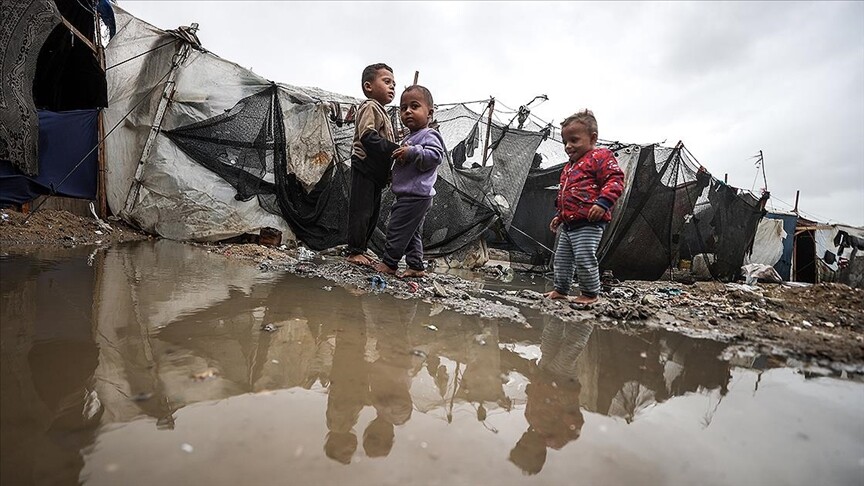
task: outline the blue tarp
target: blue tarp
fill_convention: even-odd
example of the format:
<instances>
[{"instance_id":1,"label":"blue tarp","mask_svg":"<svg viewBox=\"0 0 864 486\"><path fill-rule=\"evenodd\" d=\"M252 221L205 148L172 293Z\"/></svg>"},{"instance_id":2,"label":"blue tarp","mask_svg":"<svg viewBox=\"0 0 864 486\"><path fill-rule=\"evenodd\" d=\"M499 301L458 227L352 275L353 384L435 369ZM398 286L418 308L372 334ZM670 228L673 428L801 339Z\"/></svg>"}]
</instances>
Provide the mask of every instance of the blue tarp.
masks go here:
<instances>
[{"instance_id":1,"label":"blue tarp","mask_svg":"<svg viewBox=\"0 0 864 486\"><path fill-rule=\"evenodd\" d=\"M0 161L0 204L21 204L32 200L41 195L50 194L53 185L58 196L95 200L97 192L97 179L98 161L97 150L92 150L97 144L97 109L60 112L38 110L39 124L39 174L34 177L27 176L6 160ZM62 185L58 185L80 161L80 166L72 172Z\"/></svg>"},{"instance_id":2,"label":"blue tarp","mask_svg":"<svg viewBox=\"0 0 864 486\"><path fill-rule=\"evenodd\" d=\"M797 221L797 215L793 214L777 213L767 212L764 217L766 218L782 220L783 224L783 228L787 235L783 242L783 252L779 261L773 266L783 281L791 281L791 274L793 255L793 245L795 232Z\"/></svg>"}]
</instances>

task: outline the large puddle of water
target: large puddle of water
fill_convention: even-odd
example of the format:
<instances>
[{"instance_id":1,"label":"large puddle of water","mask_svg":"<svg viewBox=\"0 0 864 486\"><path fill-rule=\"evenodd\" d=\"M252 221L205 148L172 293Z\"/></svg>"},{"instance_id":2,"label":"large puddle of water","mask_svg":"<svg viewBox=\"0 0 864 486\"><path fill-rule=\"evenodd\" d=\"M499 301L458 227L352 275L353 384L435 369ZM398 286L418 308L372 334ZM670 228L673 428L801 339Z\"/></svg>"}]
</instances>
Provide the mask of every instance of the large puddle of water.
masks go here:
<instances>
[{"instance_id":1,"label":"large puddle of water","mask_svg":"<svg viewBox=\"0 0 864 486\"><path fill-rule=\"evenodd\" d=\"M759 358L723 361L721 343L654 330L634 336L532 315L530 330L509 322L463 316L420 301L344 289L322 280L271 273L180 243L158 240L94 251L90 247L0 256L2 448L2 484L643 484L802 484L863 484L864 470L864 384L851 380L809 376L789 368L771 368Z\"/></svg>"}]
</instances>

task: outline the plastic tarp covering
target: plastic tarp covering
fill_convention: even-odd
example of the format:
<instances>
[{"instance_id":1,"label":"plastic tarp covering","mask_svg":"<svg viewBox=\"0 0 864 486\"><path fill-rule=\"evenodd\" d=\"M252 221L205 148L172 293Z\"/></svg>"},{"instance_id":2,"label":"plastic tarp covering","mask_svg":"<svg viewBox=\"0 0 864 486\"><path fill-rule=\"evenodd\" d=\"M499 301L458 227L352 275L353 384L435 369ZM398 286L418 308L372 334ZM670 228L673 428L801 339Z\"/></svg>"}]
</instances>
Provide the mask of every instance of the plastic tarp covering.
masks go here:
<instances>
[{"instance_id":1,"label":"plastic tarp covering","mask_svg":"<svg viewBox=\"0 0 864 486\"><path fill-rule=\"evenodd\" d=\"M759 223L756 232L752 252L745 257L744 264L756 263L768 265L773 267L782 257L784 250L784 242L789 236L784 229L782 220L775 219L763 218Z\"/></svg>"},{"instance_id":2,"label":"plastic tarp covering","mask_svg":"<svg viewBox=\"0 0 864 486\"><path fill-rule=\"evenodd\" d=\"M783 252L780 258L774 265L775 269L784 281L791 281L791 275L794 245L794 237L797 221L797 215L790 213L772 213L770 212L765 215L765 218L780 220L783 224L783 229L787 235L783 240Z\"/></svg>"},{"instance_id":3,"label":"plastic tarp covering","mask_svg":"<svg viewBox=\"0 0 864 486\"><path fill-rule=\"evenodd\" d=\"M149 154L139 167L139 161L156 115L172 62L181 45L175 38L115 7L118 32L106 50L106 62L108 66L109 108L105 114L106 131L117 125L116 131L106 139L106 186L109 206L113 212L146 231L177 240L213 241L252 232L264 227L273 227L286 233L283 239L290 239L290 230L283 219L266 211L255 200L243 201L235 199L236 191L223 178L194 161L161 133L156 136ZM210 118L231 109L242 99L271 86L270 82L239 66L206 52L190 50L188 58L179 60L172 100L168 103L160 129L168 130Z\"/></svg>"},{"instance_id":4,"label":"plastic tarp covering","mask_svg":"<svg viewBox=\"0 0 864 486\"><path fill-rule=\"evenodd\" d=\"M97 153L94 149L97 144L97 131L96 126L98 110L79 110L57 113L39 110L39 175L33 177L27 176L7 162L0 162L0 202L18 204L30 201L38 196L51 194L52 186L56 195L84 199L95 199L97 190Z\"/></svg>"}]
</instances>

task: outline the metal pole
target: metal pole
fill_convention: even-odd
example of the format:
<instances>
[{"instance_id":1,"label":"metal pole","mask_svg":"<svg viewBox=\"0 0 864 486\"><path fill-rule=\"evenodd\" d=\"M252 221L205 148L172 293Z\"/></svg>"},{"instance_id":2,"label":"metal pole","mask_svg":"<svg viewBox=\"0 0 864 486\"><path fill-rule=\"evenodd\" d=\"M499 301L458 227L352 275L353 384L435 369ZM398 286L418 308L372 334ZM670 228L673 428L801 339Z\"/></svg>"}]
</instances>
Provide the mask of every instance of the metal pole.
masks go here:
<instances>
[{"instance_id":1,"label":"metal pole","mask_svg":"<svg viewBox=\"0 0 864 486\"><path fill-rule=\"evenodd\" d=\"M799 202L800 190L796 190L796 194L793 212L797 215L798 213L798 206Z\"/></svg>"}]
</instances>

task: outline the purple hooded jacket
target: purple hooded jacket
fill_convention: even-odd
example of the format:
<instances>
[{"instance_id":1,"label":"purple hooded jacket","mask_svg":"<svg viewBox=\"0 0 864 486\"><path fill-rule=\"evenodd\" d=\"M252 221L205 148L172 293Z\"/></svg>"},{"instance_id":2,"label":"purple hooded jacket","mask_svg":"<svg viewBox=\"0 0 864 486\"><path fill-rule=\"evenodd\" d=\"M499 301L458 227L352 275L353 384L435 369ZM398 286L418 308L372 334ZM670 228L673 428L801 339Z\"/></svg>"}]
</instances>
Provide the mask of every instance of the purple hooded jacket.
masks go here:
<instances>
[{"instance_id":1,"label":"purple hooded jacket","mask_svg":"<svg viewBox=\"0 0 864 486\"><path fill-rule=\"evenodd\" d=\"M402 145L411 147L403 162L397 161L393 167L391 191L397 196L413 196L430 197L435 195L434 185L437 179L437 167L444 161L445 148L443 139L437 131L427 127L412 133L403 140Z\"/></svg>"}]
</instances>

